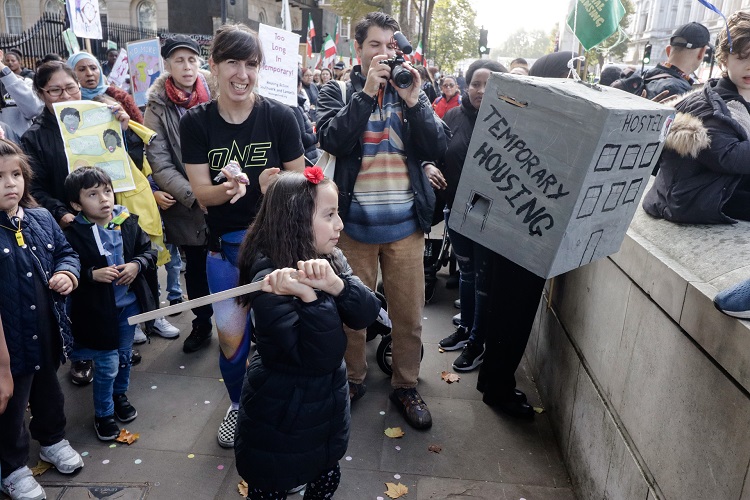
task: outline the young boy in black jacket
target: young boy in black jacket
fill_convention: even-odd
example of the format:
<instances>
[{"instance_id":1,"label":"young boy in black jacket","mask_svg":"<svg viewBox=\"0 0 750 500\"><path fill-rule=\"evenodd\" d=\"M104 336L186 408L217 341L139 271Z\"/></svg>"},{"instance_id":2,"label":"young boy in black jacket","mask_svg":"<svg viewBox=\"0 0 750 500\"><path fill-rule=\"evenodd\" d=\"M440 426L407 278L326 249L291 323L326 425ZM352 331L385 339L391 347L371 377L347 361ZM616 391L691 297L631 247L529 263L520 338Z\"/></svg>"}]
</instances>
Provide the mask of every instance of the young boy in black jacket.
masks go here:
<instances>
[{"instance_id":1,"label":"young boy in black jacket","mask_svg":"<svg viewBox=\"0 0 750 500\"><path fill-rule=\"evenodd\" d=\"M156 252L152 247L148 235L141 230L137 222L137 215L129 214L126 208L115 204L112 180L102 169L95 167L82 167L73 171L65 180L65 191L72 207L79 212L73 223L65 229L65 235L72 247L80 255L81 275L79 287L71 296L71 317L74 342L72 360L94 360L93 394L95 413L95 428L98 438L103 441L114 440L120 431L114 417L123 422L130 422L138 415L125 394L128 388L134 327L127 324L128 317L155 309L156 302L143 273L155 270Z\"/></svg>"}]
</instances>

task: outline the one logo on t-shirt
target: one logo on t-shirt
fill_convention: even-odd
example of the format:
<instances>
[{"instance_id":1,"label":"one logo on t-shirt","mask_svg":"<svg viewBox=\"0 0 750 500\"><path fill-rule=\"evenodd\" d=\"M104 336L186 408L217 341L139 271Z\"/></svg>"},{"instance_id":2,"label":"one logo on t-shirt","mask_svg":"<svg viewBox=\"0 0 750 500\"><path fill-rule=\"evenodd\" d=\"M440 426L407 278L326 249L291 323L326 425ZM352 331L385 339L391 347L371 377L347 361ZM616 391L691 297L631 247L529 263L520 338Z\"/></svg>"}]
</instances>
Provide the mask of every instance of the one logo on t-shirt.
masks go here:
<instances>
[{"instance_id":1,"label":"one logo on t-shirt","mask_svg":"<svg viewBox=\"0 0 750 500\"><path fill-rule=\"evenodd\" d=\"M238 146L234 140L231 148L218 148L210 150L208 154L209 165L212 170L220 171L231 160L237 161L243 168L266 167L268 162L267 153L272 146L272 142L252 143L248 144L243 147Z\"/></svg>"}]
</instances>

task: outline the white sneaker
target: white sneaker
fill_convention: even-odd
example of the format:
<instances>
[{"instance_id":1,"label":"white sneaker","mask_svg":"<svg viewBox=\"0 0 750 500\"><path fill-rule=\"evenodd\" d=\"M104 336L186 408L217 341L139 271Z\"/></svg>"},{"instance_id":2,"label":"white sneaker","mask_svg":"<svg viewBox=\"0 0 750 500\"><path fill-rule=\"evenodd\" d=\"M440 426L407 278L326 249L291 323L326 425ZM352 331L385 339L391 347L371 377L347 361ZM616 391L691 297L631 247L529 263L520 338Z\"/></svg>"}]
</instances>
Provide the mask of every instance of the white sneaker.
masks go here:
<instances>
[{"instance_id":1,"label":"white sneaker","mask_svg":"<svg viewBox=\"0 0 750 500\"><path fill-rule=\"evenodd\" d=\"M140 325L136 325L135 328L133 344L138 345L146 343L148 340L147 336L145 334L141 328Z\"/></svg>"},{"instance_id":2,"label":"white sneaker","mask_svg":"<svg viewBox=\"0 0 750 500\"><path fill-rule=\"evenodd\" d=\"M235 434L238 416L238 410L232 409L231 404L219 428L217 437L220 446L226 448L234 448Z\"/></svg>"},{"instance_id":3,"label":"white sneaker","mask_svg":"<svg viewBox=\"0 0 750 500\"><path fill-rule=\"evenodd\" d=\"M50 463L62 474L71 474L82 468L84 464L80 455L72 448L67 440L64 439L54 445L41 447L39 456L43 460Z\"/></svg>"},{"instance_id":4,"label":"white sneaker","mask_svg":"<svg viewBox=\"0 0 750 500\"><path fill-rule=\"evenodd\" d=\"M154 332L162 337L170 339L178 337L180 333L179 329L172 325L163 317L162 318L156 319L154 323L153 330Z\"/></svg>"},{"instance_id":5,"label":"white sneaker","mask_svg":"<svg viewBox=\"0 0 750 500\"><path fill-rule=\"evenodd\" d=\"M11 498L11 500L42 500L46 498L45 491L34 478L32 472L26 465L16 470L3 480L0 486L0 490Z\"/></svg>"}]
</instances>

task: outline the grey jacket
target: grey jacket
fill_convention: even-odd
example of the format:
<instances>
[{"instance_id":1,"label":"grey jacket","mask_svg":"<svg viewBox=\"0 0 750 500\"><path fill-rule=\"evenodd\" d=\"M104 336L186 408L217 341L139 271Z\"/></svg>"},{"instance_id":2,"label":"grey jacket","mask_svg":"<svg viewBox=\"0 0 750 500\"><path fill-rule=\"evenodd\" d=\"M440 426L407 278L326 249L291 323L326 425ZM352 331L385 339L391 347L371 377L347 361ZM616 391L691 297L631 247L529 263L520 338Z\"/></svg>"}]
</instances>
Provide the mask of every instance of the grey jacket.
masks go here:
<instances>
[{"instance_id":1,"label":"grey jacket","mask_svg":"<svg viewBox=\"0 0 750 500\"><path fill-rule=\"evenodd\" d=\"M21 78L12 73L9 75L0 77L0 81L6 92L13 99L15 106L3 107L0 111L0 121L6 123L18 137L22 136L25 131L30 127L32 121L42 110L43 104L31 87L29 79Z\"/></svg>"},{"instance_id":2,"label":"grey jacket","mask_svg":"<svg viewBox=\"0 0 750 500\"><path fill-rule=\"evenodd\" d=\"M189 183L181 156L179 125L181 117L175 104L166 97L165 82L170 74L164 72L154 83L149 90L147 107L144 116L144 125L158 133L151 143L146 148L146 154L153 172L153 178L159 188L173 196L178 202L166 210L160 210L165 228L167 242L178 245L201 246L207 244L207 227L204 214L199 205ZM212 96L216 94L210 73L201 71L207 82Z\"/></svg>"}]
</instances>

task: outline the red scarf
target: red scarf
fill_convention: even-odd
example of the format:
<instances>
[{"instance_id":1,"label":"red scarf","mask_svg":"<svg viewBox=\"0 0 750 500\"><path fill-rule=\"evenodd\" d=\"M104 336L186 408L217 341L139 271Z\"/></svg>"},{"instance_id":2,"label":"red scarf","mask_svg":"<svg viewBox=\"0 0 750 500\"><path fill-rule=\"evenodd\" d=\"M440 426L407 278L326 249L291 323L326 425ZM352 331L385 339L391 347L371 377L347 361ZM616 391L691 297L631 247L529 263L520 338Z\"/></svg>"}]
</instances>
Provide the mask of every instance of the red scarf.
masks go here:
<instances>
[{"instance_id":1,"label":"red scarf","mask_svg":"<svg viewBox=\"0 0 750 500\"><path fill-rule=\"evenodd\" d=\"M168 99L178 106L189 109L199 104L207 102L211 100L210 92L203 75L199 74L194 86L193 92L188 93L176 86L171 76L166 79L165 84L165 90Z\"/></svg>"}]
</instances>

